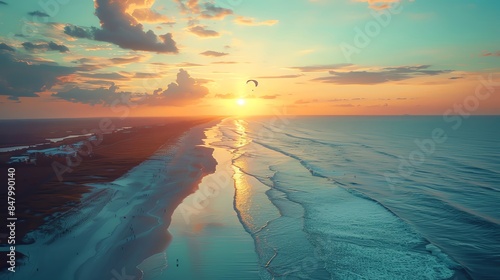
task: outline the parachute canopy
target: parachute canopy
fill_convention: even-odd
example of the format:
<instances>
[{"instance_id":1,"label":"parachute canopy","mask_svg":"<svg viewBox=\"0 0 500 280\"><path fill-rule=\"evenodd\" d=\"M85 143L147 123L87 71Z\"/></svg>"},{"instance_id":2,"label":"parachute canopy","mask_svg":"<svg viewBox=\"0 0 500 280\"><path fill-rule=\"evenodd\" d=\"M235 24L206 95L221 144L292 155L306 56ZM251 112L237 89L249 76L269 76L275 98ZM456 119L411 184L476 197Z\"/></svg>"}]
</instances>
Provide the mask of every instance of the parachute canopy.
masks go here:
<instances>
[{"instance_id":1,"label":"parachute canopy","mask_svg":"<svg viewBox=\"0 0 500 280\"><path fill-rule=\"evenodd\" d=\"M249 80L245 83L248 84L249 82L253 82L255 85L255 87L258 87L258 83L259 85L258 81L254 80Z\"/></svg>"}]
</instances>

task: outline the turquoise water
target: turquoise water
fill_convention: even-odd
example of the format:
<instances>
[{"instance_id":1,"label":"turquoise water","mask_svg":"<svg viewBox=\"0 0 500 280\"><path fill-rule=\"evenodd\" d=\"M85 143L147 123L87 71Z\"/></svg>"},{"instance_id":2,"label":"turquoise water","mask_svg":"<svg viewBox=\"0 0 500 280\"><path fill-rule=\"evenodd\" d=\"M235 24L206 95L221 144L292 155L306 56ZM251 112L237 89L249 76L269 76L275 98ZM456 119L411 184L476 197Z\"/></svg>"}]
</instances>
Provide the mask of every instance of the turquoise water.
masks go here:
<instances>
[{"instance_id":1,"label":"turquoise water","mask_svg":"<svg viewBox=\"0 0 500 280\"><path fill-rule=\"evenodd\" d=\"M500 272L500 146L499 117L473 117L466 119L445 120L439 117L280 117L245 119L227 119L218 125L223 137L215 145L229 149L233 154L233 164L235 168L235 208L244 227L253 236L260 264L260 277L264 279L416 279L496 279Z\"/></svg>"}]
</instances>

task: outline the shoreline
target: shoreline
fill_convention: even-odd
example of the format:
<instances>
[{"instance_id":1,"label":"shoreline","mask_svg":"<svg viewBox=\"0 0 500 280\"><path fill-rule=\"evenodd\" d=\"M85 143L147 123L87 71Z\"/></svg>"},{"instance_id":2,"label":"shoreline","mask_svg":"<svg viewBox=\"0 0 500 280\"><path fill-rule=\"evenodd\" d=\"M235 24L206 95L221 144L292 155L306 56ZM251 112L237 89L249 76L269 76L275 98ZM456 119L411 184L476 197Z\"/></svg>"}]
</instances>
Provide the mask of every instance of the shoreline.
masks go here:
<instances>
[{"instance_id":1,"label":"shoreline","mask_svg":"<svg viewBox=\"0 0 500 280\"><path fill-rule=\"evenodd\" d=\"M34 276L39 277L44 276L53 279L88 279L97 276L111 279L124 268L129 274L139 276L140 272L135 268L142 260L166 247L169 241L166 229L170 221L170 214L183 197L192 192L201 178L215 169L215 161L211 156L211 149L197 147L201 142L200 132L205 127L217 123L220 119L213 119L191 127L182 137L176 139L175 143L166 143L150 157L113 182L100 182L88 184L94 191L84 197L83 206L72 213L58 219L57 223L63 234L50 235L38 230L29 234L36 240L33 244L19 245L16 249L29 255L29 259L24 266L19 266L15 275L7 275L13 279ZM91 197L97 192L100 194L85 203L85 198ZM51 260L43 259L42 255L51 255ZM67 264L64 268L60 264Z\"/></svg>"},{"instance_id":2,"label":"shoreline","mask_svg":"<svg viewBox=\"0 0 500 280\"><path fill-rule=\"evenodd\" d=\"M104 134L100 143L92 147L93 157L82 157L77 166L71 167L72 171L63 173L62 181L59 181L53 168L54 160L47 160L34 165L0 163L0 169L16 168L16 186L17 217L20 221L16 230L18 243L31 243L30 239L23 241L26 234L46 224L46 220L55 219L61 213L68 211L78 206L82 198L91 191L88 184L111 182L124 175L134 167L150 157L158 150L165 145L171 145L176 142L178 138L190 128L199 124L215 120L220 118L196 118L192 119L172 118L165 119L140 120L132 119L119 125L138 125L127 130ZM50 135L52 131L66 130L73 126L73 130L95 126L96 120L90 118L86 124L81 120L77 123L60 121L57 126L51 122L44 126L39 124L32 134L48 128L44 136ZM28 125L13 131L29 133L33 125ZM7 156L15 153L1 153L0 162L6 161ZM2 172L0 179L6 180L6 172ZM1 189L0 194L1 198L5 195L6 189ZM82 141L81 137L72 141ZM66 164L63 158L63 163L58 159L58 163ZM70 144L67 140L61 144Z\"/></svg>"},{"instance_id":3,"label":"shoreline","mask_svg":"<svg viewBox=\"0 0 500 280\"><path fill-rule=\"evenodd\" d=\"M210 144L218 141L218 125L206 130L205 146L209 147L214 149L213 156L218 163L215 172L204 177L200 183L198 189L184 200L174 212L172 216L172 222L168 230L172 237L172 241L164 252L155 255L144 261L140 267L145 273L144 280L177 279L219 279L221 275L233 279L259 279L259 264L253 238L244 228L234 207L234 202L236 193L232 163L232 154L226 149Z\"/></svg>"}]
</instances>

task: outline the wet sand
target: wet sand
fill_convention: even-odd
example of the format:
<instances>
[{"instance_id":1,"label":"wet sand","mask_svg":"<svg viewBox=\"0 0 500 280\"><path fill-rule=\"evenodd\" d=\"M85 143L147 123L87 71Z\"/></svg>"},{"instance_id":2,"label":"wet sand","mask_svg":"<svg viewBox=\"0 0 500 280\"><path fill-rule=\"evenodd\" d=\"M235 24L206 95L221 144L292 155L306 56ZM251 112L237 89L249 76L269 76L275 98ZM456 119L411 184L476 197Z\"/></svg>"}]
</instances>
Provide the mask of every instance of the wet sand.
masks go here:
<instances>
[{"instance_id":1,"label":"wet sand","mask_svg":"<svg viewBox=\"0 0 500 280\"><path fill-rule=\"evenodd\" d=\"M197 191L186 198L172 215L172 222L168 230L173 238L166 250L147 259L139 266L144 272L144 280L177 279L259 279L259 265L253 239L245 230L239 220L234 208L234 197L235 193L231 161L232 155L225 149L215 147L213 155L218 163L215 173L205 176L201 182ZM206 132L208 145L215 140L216 130L212 129Z\"/></svg>"}]
</instances>

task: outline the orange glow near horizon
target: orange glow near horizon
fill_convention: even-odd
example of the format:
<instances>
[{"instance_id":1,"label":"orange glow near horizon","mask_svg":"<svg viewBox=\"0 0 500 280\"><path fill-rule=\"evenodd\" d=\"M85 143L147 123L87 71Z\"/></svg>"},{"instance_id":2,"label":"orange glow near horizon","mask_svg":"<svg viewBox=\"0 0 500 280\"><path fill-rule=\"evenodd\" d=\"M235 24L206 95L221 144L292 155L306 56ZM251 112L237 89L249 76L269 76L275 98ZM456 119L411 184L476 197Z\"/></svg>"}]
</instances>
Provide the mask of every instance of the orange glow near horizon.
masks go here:
<instances>
[{"instance_id":1,"label":"orange glow near horizon","mask_svg":"<svg viewBox=\"0 0 500 280\"><path fill-rule=\"evenodd\" d=\"M175 116L215 115L232 116L272 115L276 108L286 108L287 114L295 115L442 115L448 110L453 109L456 104L462 104L466 98L474 95L476 89L480 83L477 78L466 78L449 82L440 83L437 77L415 80L421 84L398 83L389 83L381 85L335 85L320 83L312 83L288 85L278 80L273 80L262 79L258 87L253 91L244 89L245 85L239 85L232 81L228 82L236 88L229 87L227 91L223 91L220 86L210 86L212 94L197 102L180 106L133 105L128 107L123 104L114 107L109 105L104 106L98 105L90 106L91 110L87 104L69 102L62 100L53 99L49 93L42 93L40 98L20 98L20 102L11 104L3 107L4 118L16 118L18 112L28 112L23 114L23 118L51 118L63 116L67 118L98 117L152 117ZM499 114L500 95L491 94L487 100L480 100L479 108L470 114ZM218 96L232 93L232 88L236 93L224 98ZM6 97L2 97L0 102L9 102ZM43 98L47 98L51 101L39 102Z\"/></svg>"}]
</instances>

